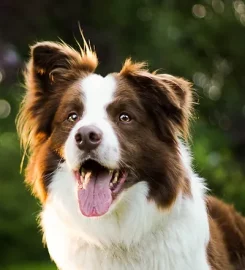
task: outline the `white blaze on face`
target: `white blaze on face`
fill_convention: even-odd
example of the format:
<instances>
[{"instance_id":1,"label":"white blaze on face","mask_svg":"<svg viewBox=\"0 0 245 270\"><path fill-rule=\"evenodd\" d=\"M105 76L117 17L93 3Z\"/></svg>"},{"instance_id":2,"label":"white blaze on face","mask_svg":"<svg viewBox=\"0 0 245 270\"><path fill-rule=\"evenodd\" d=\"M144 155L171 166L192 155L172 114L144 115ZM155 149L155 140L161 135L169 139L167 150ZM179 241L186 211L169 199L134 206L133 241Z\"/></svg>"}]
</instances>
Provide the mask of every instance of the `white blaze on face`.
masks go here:
<instances>
[{"instance_id":1,"label":"white blaze on face","mask_svg":"<svg viewBox=\"0 0 245 270\"><path fill-rule=\"evenodd\" d=\"M74 170L81 163L80 159L83 152L77 148L74 137L78 129L84 126L92 125L98 127L102 132L102 142L95 151L98 159L106 166L112 168L116 168L119 160L119 143L116 135L108 116L106 109L108 105L112 102L114 94L116 90L116 82L115 78L111 75L104 77L96 74L92 74L87 77L81 81L81 97L83 101L84 107L84 112L82 117L80 121L75 125L70 134L65 145L65 157L69 166Z\"/></svg>"}]
</instances>

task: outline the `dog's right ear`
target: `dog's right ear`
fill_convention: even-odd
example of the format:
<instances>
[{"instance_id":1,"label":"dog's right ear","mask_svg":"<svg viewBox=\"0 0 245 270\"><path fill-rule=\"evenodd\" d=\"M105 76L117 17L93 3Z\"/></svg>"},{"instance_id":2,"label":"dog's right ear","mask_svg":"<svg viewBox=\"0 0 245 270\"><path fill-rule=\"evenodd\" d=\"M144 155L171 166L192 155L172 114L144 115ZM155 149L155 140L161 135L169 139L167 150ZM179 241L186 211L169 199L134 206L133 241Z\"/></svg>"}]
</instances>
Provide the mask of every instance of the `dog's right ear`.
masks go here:
<instances>
[{"instance_id":1,"label":"dog's right ear","mask_svg":"<svg viewBox=\"0 0 245 270\"><path fill-rule=\"evenodd\" d=\"M73 80L82 72L93 72L97 65L98 61L95 53L93 52L87 47L85 51L78 52L67 45L62 43L46 42L40 42L31 47L31 57L29 62L27 66L27 70L25 75L26 79L27 87L29 90L48 91L52 90L53 86L58 83L61 82L65 83Z\"/></svg>"},{"instance_id":2,"label":"dog's right ear","mask_svg":"<svg viewBox=\"0 0 245 270\"><path fill-rule=\"evenodd\" d=\"M58 105L63 94L73 82L81 78L94 71L97 66L98 62L96 54L87 44L84 39L85 49L78 52L64 43L44 42L38 43L31 47L31 55L26 67L25 73L24 71L26 92L17 120L17 128L23 145L26 150L29 147L31 149L48 138L51 132L52 121Z\"/></svg>"}]
</instances>

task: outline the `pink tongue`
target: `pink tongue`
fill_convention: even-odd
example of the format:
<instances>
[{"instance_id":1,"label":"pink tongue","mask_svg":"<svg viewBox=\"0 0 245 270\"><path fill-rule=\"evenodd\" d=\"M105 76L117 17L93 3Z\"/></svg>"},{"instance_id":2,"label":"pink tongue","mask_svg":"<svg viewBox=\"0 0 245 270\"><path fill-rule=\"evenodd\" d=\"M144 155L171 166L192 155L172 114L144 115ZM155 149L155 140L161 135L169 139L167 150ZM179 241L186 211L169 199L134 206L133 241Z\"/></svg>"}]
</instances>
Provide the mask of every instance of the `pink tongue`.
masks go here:
<instances>
[{"instance_id":1,"label":"pink tongue","mask_svg":"<svg viewBox=\"0 0 245 270\"><path fill-rule=\"evenodd\" d=\"M106 171L102 171L95 175L92 174L88 183L86 187L86 189L80 188L78 190L78 197L80 210L82 214L88 217L96 216L100 216L106 213L108 210L112 202L112 198L111 191L109 187L109 184L112 176Z\"/></svg>"}]
</instances>

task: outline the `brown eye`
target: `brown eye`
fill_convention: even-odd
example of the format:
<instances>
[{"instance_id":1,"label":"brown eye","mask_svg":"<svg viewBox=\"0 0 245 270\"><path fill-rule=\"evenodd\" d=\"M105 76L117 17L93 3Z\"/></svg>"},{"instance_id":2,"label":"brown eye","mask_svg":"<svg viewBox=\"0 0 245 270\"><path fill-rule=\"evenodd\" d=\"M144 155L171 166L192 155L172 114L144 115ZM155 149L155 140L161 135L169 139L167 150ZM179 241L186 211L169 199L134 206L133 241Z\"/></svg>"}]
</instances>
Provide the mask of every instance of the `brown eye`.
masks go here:
<instances>
[{"instance_id":1,"label":"brown eye","mask_svg":"<svg viewBox=\"0 0 245 270\"><path fill-rule=\"evenodd\" d=\"M79 116L75 113L70 113L68 116L67 120L70 122L74 122L77 121L78 117Z\"/></svg>"},{"instance_id":2,"label":"brown eye","mask_svg":"<svg viewBox=\"0 0 245 270\"><path fill-rule=\"evenodd\" d=\"M131 121L131 117L126 113L122 113L121 115L120 113L119 120L122 122L130 122Z\"/></svg>"}]
</instances>

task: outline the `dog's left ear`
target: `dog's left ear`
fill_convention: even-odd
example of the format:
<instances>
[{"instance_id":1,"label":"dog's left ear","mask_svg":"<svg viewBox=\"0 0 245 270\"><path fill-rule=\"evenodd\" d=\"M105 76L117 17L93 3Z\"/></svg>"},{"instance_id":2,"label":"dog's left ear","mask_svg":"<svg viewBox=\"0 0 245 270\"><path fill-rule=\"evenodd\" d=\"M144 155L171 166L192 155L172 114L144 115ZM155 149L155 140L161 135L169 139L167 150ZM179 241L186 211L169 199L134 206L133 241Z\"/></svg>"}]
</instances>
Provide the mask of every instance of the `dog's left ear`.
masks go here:
<instances>
[{"instance_id":1,"label":"dog's left ear","mask_svg":"<svg viewBox=\"0 0 245 270\"><path fill-rule=\"evenodd\" d=\"M154 119L155 123L161 139L172 139L176 140L177 136L181 136L187 139L189 132L189 122L192 114L193 102L192 84L184 79L166 74L162 74L150 73L145 67L145 63L133 63L127 59L120 74L127 77L132 84L136 87L143 105L149 113L152 119Z\"/></svg>"}]
</instances>

